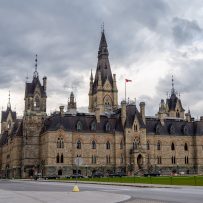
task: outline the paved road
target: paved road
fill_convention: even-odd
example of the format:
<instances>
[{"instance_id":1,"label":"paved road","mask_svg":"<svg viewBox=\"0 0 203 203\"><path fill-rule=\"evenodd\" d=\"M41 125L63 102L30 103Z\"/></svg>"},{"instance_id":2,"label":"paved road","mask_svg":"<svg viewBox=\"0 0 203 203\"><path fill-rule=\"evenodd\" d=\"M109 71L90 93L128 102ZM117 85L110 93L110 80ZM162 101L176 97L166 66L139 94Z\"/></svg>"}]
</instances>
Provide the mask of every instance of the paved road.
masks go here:
<instances>
[{"instance_id":1,"label":"paved road","mask_svg":"<svg viewBox=\"0 0 203 203\"><path fill-rule=\"evenodd\" d=\"M44 202L55 203L59 202L61 203L65 202L76 203L94 203L92 202L101 203L113 203L117 202L134 203L203 203L203 187L199 187L157 188L146 188L123 186L101 185L89 184L85 184L79 183L80 192L76 193L72 192L73 187L74 183L41 182L37 181L20 181L15 180L11 181L4 180L0 180L0 203L21 203L25 202L32 203L46 203Z\"/></svg>"}]
</instances>

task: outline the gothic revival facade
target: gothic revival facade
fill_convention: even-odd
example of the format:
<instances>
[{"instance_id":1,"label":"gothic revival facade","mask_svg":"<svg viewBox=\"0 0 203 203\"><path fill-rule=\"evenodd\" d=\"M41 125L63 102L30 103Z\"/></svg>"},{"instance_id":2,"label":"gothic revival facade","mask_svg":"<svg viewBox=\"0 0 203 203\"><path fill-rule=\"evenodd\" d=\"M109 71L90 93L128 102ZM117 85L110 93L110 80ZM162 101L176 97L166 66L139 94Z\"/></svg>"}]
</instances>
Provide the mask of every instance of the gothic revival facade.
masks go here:
<instances>
[{"instance_id":1,"label":"gothic revival facade","mask_svg":"<svg viewBox=\"0 0 203 203\"><path fill-rule=\"evenodd\" d=\"M46 113L47 85L47 77L43 78L42 84L37 71L37 58L36 61L36 67L31 84L26 81L25 88L25 105L24 114L22 119L18 119L9 102L6 111L2 111L1 116L0 157L0 168L2 177L16 178L19 177L25 178L30 177L37 173L42 173L43 176L62 175L70 175L76 172L75 157L81 157L83 162L78 171L84 175L89 175L97 171L105 173L110 172L122 171L129 175L149 171L161 171L162 174L169 174L174 171L178 172L193 173L203 173L203 118L197 121L192 118L190 112L185 113L181 100L177 95L172 81L171 96L165 100L161 100L158 112L155 116L145 116L145 103L141 102L138 107L135 103L126 103L126 101L122 101L120 107L118 104L118 91L116 81L116 75L112 74L109 59L109 53L104 31L102 31L98 54L98 61L95 76L94 78L91 71L90 79L89 100L89 113L78 113L76 103L73 92L71 92L67 107L60 106L58 111L54 112L49 117Z\"/></svg>"}]
</instances>

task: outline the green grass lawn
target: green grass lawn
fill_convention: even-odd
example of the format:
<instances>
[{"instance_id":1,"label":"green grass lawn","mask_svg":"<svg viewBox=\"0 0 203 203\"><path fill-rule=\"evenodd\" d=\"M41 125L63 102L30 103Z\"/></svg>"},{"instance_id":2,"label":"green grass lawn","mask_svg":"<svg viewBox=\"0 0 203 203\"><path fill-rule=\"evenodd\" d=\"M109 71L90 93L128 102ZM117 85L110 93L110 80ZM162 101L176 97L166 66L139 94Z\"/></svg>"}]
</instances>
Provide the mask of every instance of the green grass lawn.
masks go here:
<instances>
[{"instance_id":1,"label":"green grass lawn","mask_svg":"<svg viewBox=\"0 0 203 203\"><path fill-rule=\"evenodd\" d=\"M199 186L203 186L203 176L169 176L151 177L145 177L139 176L141 177L136 176L134 177L113 177L95 178L83 178L78 180L81 181L86 181L105 182L109 182L128 183L137 183L152 184L156 184L175 185L184 185ZM67 179L63 178L62 181L67 180L65 181L71 180L71 181L75 179Z\"/></svg>"}]
</instances>

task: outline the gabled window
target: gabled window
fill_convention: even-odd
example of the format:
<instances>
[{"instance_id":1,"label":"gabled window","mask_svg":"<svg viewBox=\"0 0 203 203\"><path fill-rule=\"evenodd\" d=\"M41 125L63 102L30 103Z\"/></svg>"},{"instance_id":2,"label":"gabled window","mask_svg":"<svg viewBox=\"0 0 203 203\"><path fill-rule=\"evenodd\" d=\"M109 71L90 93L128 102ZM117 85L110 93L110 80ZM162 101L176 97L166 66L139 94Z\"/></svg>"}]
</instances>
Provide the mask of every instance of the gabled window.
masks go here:
<instances>
[{"instance_id":1,"label":"gabled window","mask_svg":"<svg viewBox=\"0 0 203 203\"><path fill-rule=\"evenodd\" d=\"M76 144L76 148L79 149L81 149L81 141L79 139Z\"/></svg>"},{"instance_id":2,"label":"gabled window","mask_svg":"<svg viewBox=\"0 0 203 203\"><path fill-rule=\"evenodd\" d=\"M96 149L96 143L94 139L92 142L92 149Z\"/></svg>"},{"instance_id":3,"label":"gabled window","mask_svg":"<svg viewBox=\"0 0 203 203\"><path fill-rule=\"evenodd\" d=\"M110 149L110 142L108 140L106 144L106 149Z\"/></svg>"},{"instance_id":4,"label":"gabled window","mask_svg":"<svg viewBox=\"0 0 203 203\"><path fill-rule=\"evenodd\" d=\"M57 143L57 148L64 148L64 142L63 138L58 138Z\"/></svg>"},{"instance_id":5,"label":"gabled window","mask_svg":"<svg viewBox=\"0 0 203 203\"><path fill-rule=\"evenodd\" d=\"M91 131L96 131L96 122L95 121L91 123Z\"/></svg>"},{"instance_id":6,"label":"gabled window","mask_svg":"<svg viewBox=\"0 0 203 203\"><path fill-rule=\"evenodd\" d=\"M82 125L81 121L78 121L77 124L76 129L77 127L77 131L81 131L82 129Z\"/></svg>"},{"instance_id":7,"label":"gabled window","mask_svg":"<svg viewBox=\"0 0 203 203\"><path fill-rule=\"evenodd\" d=\"M173 142L171 145L171 150L175 151L173 150L175 150L175 146Z\"/></svg>"},{"instance_id":8,"label":"gabled window","mask_svg":"<svg viewBox=\"0 0 203 203\"><path fill-rule=\"evenodd\" d=\"M134 130L136 133L138 129L137 124L134 124Z\"/></svg>"}]
</instances>

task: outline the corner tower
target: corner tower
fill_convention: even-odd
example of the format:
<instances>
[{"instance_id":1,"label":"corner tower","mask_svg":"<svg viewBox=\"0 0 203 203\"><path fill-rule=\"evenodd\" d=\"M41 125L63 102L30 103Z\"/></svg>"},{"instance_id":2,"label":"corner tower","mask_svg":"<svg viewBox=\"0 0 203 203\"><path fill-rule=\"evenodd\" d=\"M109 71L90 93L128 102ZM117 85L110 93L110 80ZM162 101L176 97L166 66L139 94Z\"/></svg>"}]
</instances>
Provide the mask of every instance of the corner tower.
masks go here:
<instances>
[{"instance_id":1,"label":"corner tower","mask_svg":"<svg viewBox=\"0 0 203 203\"><path fill-rule=\"evenodd\" d=\"M95 112L99 110L100 114L106 112L110 112L118 108L118 92L116 82L116 75L114 74L112 75L111 69L108 56L109 56L108 48L104 31L104 29L103 29L101 34L101 38L99 47L98 56L97 68L96 70L95 77L94 79L91 71L91 74L90 79L89 100L89 112Z\"/></svg>"}]
</instances>

